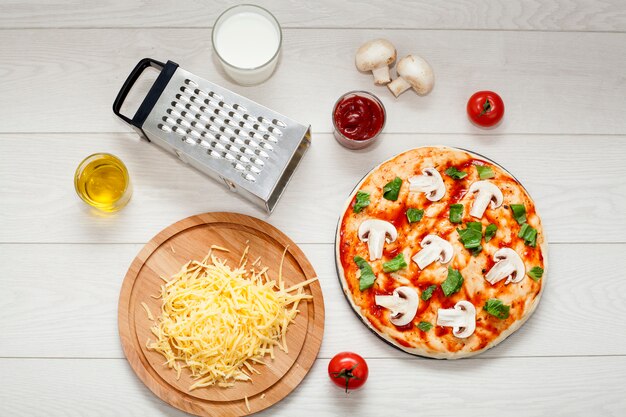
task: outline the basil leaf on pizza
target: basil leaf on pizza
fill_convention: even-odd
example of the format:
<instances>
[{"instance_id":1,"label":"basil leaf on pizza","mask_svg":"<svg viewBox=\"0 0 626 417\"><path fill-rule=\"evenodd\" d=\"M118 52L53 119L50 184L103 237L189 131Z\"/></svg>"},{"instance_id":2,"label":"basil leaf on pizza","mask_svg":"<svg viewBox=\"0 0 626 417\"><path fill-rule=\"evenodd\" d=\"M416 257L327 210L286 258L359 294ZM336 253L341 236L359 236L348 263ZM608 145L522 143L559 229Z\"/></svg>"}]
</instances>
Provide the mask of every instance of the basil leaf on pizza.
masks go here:
<instances>
[{"instance_id":1,"label":"basil leaf on pizza","mask_svg":"<svg viewBox=\"0 0 626 417\"><path fill-rule=\"evenodd\" d=\"M402 253L401 253L389 261L384 263L383 264L383 271L387 273L390 272L394 272L399 270L400 269L407 267L407 264Z\"/></svg>"},{"instance_id":2,"label":"basil leaf on pizza","mask_svg":"<svg viewBox=\"0 0 626 417\"><path fill-rule=\"evenodd\" d=\"M449 210L449 219L451 223L460 223L462 222L463 212L463 208L464 210L463 204L451 204Z\"/></svg>"},{"instance_id":3,"label":"basil leaf on pizza","mask_svg":"<svg viewBox=\"0 0 626 417\"><path fill-rule=\"evenodd\" d=\"M456 180L459 180L464 178L468 175L467 172L461 171L459 170L455 167L452 166L450 167L444 171L446 175Z\"/></svg>"},{"instance_id":4,"label":"basil leaf on pizza","mask_svg":"<svg viewBox=\"0 0 626 417\"><path fill-rule=\"evenodd\" d=\"M448 274L446 279L441 285L442 290L445 296L447 297L457 292L461 289L464 280L461 274L458 270L452 269L450 266L448 269Z\"/></svg>"},{"instance_id":5,"label":"basil leaf on pizza","mask_svg":"<svg viewBox=\"0 0 626 417\"><path fill-rule=\"evenodd\" d=\"M536 266L530 270L527 274L530 278L537 282L538 281L542 278L544 272L543 268Z\"/></svg>"},{"instance_id":6,"label":"basil leaf on pizza","mask_svg":"<svg viewBox=\"0 0 626 417\"><path fill-rule=\"evenodd\" d=\"M420 321L416 326L418 329L424 332L427 332L433 328L433 326L430 322L424 321Z\"/></svg>"},{"instance_id":7,"label":"basil leaf on pizza","mask_svg":"<svg viewBox=\"0 0 626 417\"><path fill-rule=\"evenodd\" d=\"M487 243L494 237L496 233L498 228L495 224L490 224L486 227L484 237L486 243Z\"/></svg>"},{"instance_id":8,"label":"basil leaf on pizza","mask_svg":"<svg viewBox=\"0 0 626 417\"><path fill-rule=\"evenodd\" d=\"M495 174L493 170L490 166L475 165L478 175L481 180L494 178Z\"/></svg>"},{"instance_id":9,"label":"basil leaf on pizza","mask_svg":"<svg viewBox=\"0 0 626 417\"><path fill-rule=\"evenodd\" d=\"M476 247L471 249L470 251L472 254L472 256L476 257L481 253L483 249L482 245L480 245Z\"/></svg>"},{"instance_id":10,"label":"basil leaf on pizza","mask_svg":"<svg viewBox=\"0 0 626 417\"><path fill-rule=\"evenodd\" d=\"M488 300L483 307L486 312L495 317L501 319L507 319L509 316L510 306L506 305L499 299L492 298Z\"/></svg>"},{"instance_id":11,"label":"basil leaf on pizza","mask_svg":"<svg viewBox=\"0 0 626 417\"><path fill-rule=\"evenodd\" d=\"M393 201L397 201L402 182L401 178L397 177L395 179L388 183L383 187L383 197L388 200Z\"/></svg>"},{"instance_id":12,"label":"basil leaf on pizza","mask_svg":"<svg viewBox=\"0 0 626 417\"><path fill-rule=\"evenodd\" d=\"M412 208L410 208L406 211L406 215L409 223L414 223L418 222L422 219L424 214L424 210Z\"/></svg>"},{"instance_id":13,"label":"basil leaf on pizza","mask_svg":"<svg viewBox=\"0 0 626 417\"><path fill-rule=\"evenodd\" d=\"M355 256L354 261L360 270L361 274L359 280L359 288L361 292L373 286L376 279L376 277L371 267L366 260L359 256Z\"/></svg>"},{"instance_id":14,"label":"basil leaf on pizza","mask_svg":"<svg viewBox=\"0 0 626 417\"><path fill-rule=\"evenodd\" d=\"M366 207L370 204L370 193L362 191L358 191L356 195L356 199L355 204L353 208L353 212L355 213L359 213L360 212Z\"/></svg>"},{"instance_id":15,"label":"basil leaf on pizza","mask_svg":"<svg viewBox=\"0 0 626 417\"><path fill-rule=\"evenodd\" d=\"M421 294L420 298L424 301L428 301L432 296L437 287L436 285L431 285L425 289Z\"/></svg>"},{"instance_id":16,"label":"basil leaf on pizza","mask_svg":"<svg viewBox=\"0 0 626 417\"><path fill-rule=\"evenodd\" d=\"M457 228L457 233L458 231L460 241L463 243L464 247L468 249L477 248L481 246L482 234L481 230L478 230L474 227L470 228L468 223L468 228L462 229Z\"/></svg>"},{"instance_id":17,"label":"basil leaf on pizza","mask_svg":"<svg viewBox=\"0 0 626 417\"><path fill-rule=\"evenodd\" d=\"M524 205L522 204L511 204L510 206L514 218L519 225L524 224L526 221L526 210Z\"/></svg>"},{"instance_id":18,"label":"basil leaf on pizza","mask_svg":"<svg viewBox=\"0 0 626 417\"><path fill-rule=\"evenodd\" d=\"M548 273L542 223L532 198L521 184L500 166L470 152L443 147L424 147L406 151L378 165L359 182L344 203L335 237L336 266L342 288L351 307L375 333L398 348L413 354L441 358L459 358L478 354L502 341L531 315L539 302ZM502 191L504 199L499 209L487 209L480 218L469 214L479 195L467 195L470 182L487 181ZM505 283L514 270L522 272L518 258L525 267L523 281ZM375 221L379 230L371 234L371 221ZM359 194L359 190L371 195Z\"/></svg>"},{"instance_id":19,"label":"basil leaf on pizza","mask_svg":"<svg viewBox=\"0 0 626 417\"><path fill-rule=\"evenodd\" d=\"M468 222L466 225L467 228L476 230L481 233L481 237L482 235L482 223L480 222Z\"/></svg>"},{"instance_id":20,"label":"basil leaf on pizza","mask_svg":"<svg viewBox=\"0 0 626 417\"><path fill-rule=\"evenodd\" d=\"M537 230L532 227L528 224L524 223L520 229L518 236L523 239L526 245L532 247L536 247Z\"/></svg>"}]
</instances>

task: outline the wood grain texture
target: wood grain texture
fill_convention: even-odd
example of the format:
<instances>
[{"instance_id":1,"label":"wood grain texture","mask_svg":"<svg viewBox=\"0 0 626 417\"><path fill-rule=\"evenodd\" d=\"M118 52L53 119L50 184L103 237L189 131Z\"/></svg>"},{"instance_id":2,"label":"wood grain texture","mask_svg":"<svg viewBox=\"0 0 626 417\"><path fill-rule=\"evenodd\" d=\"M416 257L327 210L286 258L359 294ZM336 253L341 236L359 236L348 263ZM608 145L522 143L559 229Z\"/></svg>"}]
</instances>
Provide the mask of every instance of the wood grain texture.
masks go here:
<instances>
[{"instance_id":1,"label":"wood grain texture","mask_svg":"<svg viewBox=\"0 0 626 417\"><path fill-rule=\"evenodd\" d=\"M309 375L292 395L257 416L301 416L305 417L358 415L368 417L408 415L449 416L453 410L460 409L464 416L497 417L503 415L517 417L584 417L591 416L622 417L626 412L626 357L615 357L549 358L523 358L488 360L474 359L446 362L423 359L369 359L370 378L364 388L347 395L329 382L326 372L327 360L317 360ZM29 417L34 415L59 416L134 416L159 415L175 417L189 416L170 407L150 393L133 374L125 360L48 360L0 359L0 374L12 377L0 379L0 414L16 417ZM37 401L27 400L31 392L37 392ZM406 383L398 383L399 374Z\"/></svg>"},{"instance_id":2,"label":"wood grain texture","mask_svg":"<svg viewBox=\"0 0 626 417\"><path fill-rule=\"evenodd\" d=\"M332 0L282 1L260 0L255 3L272 11L284 27L398 28L542 30L626 31L626 7L621 0L594 1L590 0L524 0L512 2L505 0L450 0L445 2L431 2L424 0L389 0L382 2L366 2L355 0L337 2ZM84 2L77 7L70 7L70 1L45 1L11 2L6 0L0 3L0 28L89 27L210 27L223 10L239 2L220 0L209 3L199 0L184 1L184 5L163 0L152 1L148 4L143 0Z\"/></svg>"},{"instance_id":3,"label":"wood grain texture","mask_svg":"<svg viewBox=\"0 0 626 417\"><path fill-rule=\"evenodd\" d=\"M119 290L125 271L143 244L167 224L204 211L226 210L242 212L266 219L300 243L319 275L326 300L327 328L320 355L306 380L288 397L259 416L425 415L432 416L626 416L626 300L622 288L626 243L626 164L626 2L619 0L451 0L444 2L401 0L370 2L359 0L258 0L275 13L286 30L282 58L274 77L258 87L238 87L226 78L212 55L209 29L218 13L235 2L114 0L91 2L29 0L25 2L0 0L0 133L0 166L0 316L0 416L187 416L158 399L136 378L123 356L115 322ZM361 324L342 297L334 268L332 240L339 209L354 184L375 164L407 148L437 143L468 148L491 157L513 172L536 199L550 243L550 278L541 306L531 320L509 340L478 358L453 363L411 358L382 343ZM269 218L213 182L139 140L110 110L114 97L131 68L144 56L177 61L186 69L313 126L313 143L274 214ZM352 67L355 47L373 37L388 37L403 55L413 51L426 57L435 68L436 85L432 95L420 98L409 92L396 100ZM95 217L73 194L72 177L75 166L86 154L97 151L115 152L129 165L136 192L129 206L115 216ZM330 108L340 93L362 88L380 95L388 111L386 132L380 145L362 152L348 152L336 144L330 133ZM372 376L365 389L346 396L326 380L327 359L341 350L359 351L368 359ZM494 130L478 130L465 119L464 106L469 95L480 88L500 91L508 108L503 124Z\"/></svg>"},{"instance_id":4,"label":"wood grain texture","mask_svg":"<svg viewBox=\"0 0 626 417\"><path fill-rule=\"evenodd\" d=\"M1 309L10 319L0 321L2 340L20 341L18 343L0 343L0 357L36 357L123 358L115 324L118 294L126 270L142 245L110 245L104 244L60 245L24 244L20 245L0 245L0 283L5 297ZM529 356L626 355L626 325L621 318L626 316L626 299L622 292L612 290L620 287L626 267L626 259L622 255L626 249L624 244L564 245L549 245L550 277L540 306L531 319L514 335L497 347L482 354L479 358L492 358ZM305 245L300 246L317 272L324 296L327 317L320 357L327 358L342 350L355 350L368 358L405 358L409 356L383 343L363 325L350 308L341 291L335 270L333 245ZM34 262L41 267L28 267Z\"/></svg>"},{"instance_id":5,"label":"wood grain texture","mask_svg":"<svg viewBox=\"0 0 626 417\"><path fill-rule=\"evenodd\" d=\"M207 213L186 218L162 230L143 247L131 265L124 279L119 299L118 320L120 337L125 355L134 371L147 387L160 398L179 409L200 416L222 415L227 416L249 415L248 406L257 410L264 409L283 399L303 380L315 360L321 344L324 327L324 304L319 281L310 284L305 291L313 297L309 302L301 304L300 313L289 327L286 338L289 353L277 350L275 359L266 361L267 366L258 366L259 375L253 375L252 382L236 382L234 387L226 389L215 386L189 391L194 380L185 368L179 379L175 371L164 366L162 356L146 347L146 341L154 337L150 330L154 323L150 321L142 306L144 302L153 313L160 310L162 302L150 296L159 293L162 283L160 276L170 277L177 273L182 265L192 260L203 260L212 244L225 248L230 252L218 252L213 255L228 261L229 265L237 265L246 253L250 263L259 257L262 261L258 268L268 267L270 279L284 279L286 288L316 277L315 271L300 249L289 238L267 223L251 217L232 213ZM282 270L284 278L278 276L278 270Z\"/></svg>"},{"instance_id":6,"label":"wood grain texture","mask_svg":"<svg viewBox=\"0 0 626 417\"><path fill-rule=\"evenodd\" d=\"M314 133L332 131L330 113L335 100L348 90L365 89L378 94L389 112L385 132L492 134L533 133L562 134L626 134L626 60L626 33L574 33L400 30L387 33L402 55L414 52L423 55L435 69L436 85L431 94L422 98L410 91L395 99L386 87L374 87L371 75L358 72L354 65L354 53L360 43L382 34L380 30L285 30L281 60L273 77L265 83L254 87L240 87L227 80L211 52L210 33L205 29L94 29L76 30L50 29L46 30L2 30L0 46L0 89L3 93L0 110L3 117L0 132L118 132L131 130L111 112L112 101L131 70L140 59L147 56L162 60L171 59L193 73L231 89L303 123L311 124ZM470 124L465 113L465 103L472 93L481 89L493 89L504 98L507 114L495 132L482 130Z\"/></svg>"},{"instance_id":7,"label":"wood grain texture","mask_svg":"<svg viewBox=\"0 0 626 417\"><path fill-rule=\"evenodd\" d=\"M620 208L626 206L626 141L626 137L578 136L528 136L500 135L494 136L395 134L385 134L375 146L358 153L343 149L330 134L314 134L313 142L272 215L268 216L218 183L191 169L134 134L110 134L0 135L0 186L5 199L0 206L0 242L37 242L144 243L166 225L200 212L226 210L252 215L268 221L299 243L332 243L341 209L353 188L373 166L394 155L413 147L440 144L468 149L495 160L519 179L533 198L541 215L549 242L625 242L626 212ZM104 151L118 155L128 167L135 192L128 206L116 214L103 217L95 214L75 195L72 176L75 168L86 155ZM45 181L36 173L38 169L45 172Z\"/></svg>"}]
</instances>

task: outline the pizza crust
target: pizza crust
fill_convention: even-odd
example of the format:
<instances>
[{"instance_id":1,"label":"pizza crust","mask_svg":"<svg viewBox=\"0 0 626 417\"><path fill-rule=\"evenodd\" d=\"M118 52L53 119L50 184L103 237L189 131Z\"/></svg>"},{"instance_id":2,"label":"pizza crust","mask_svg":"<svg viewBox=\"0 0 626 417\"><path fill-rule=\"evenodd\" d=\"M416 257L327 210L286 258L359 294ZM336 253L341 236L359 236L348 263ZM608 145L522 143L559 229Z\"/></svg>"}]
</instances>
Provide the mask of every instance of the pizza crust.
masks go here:
<instances>
[{"instance_id":1,"label":"pizza crust","mask_svg":"<svg viewBox=\"0 0 626 417\"><path fill-rule=\"evenodd\" d=\"M355 186L342 210L337 227L335 243L336 269L343 291L351 307L357 315L368 327L372 331L388 343L410 354L439 359L458 359L477 355L497 345L522 326L535 311L542 296L548 274L547 261L547 248L545 234L541 225L541 221L533 200L521 184L504 168L490 159L463 149L446 147L441 145L413 149L402 153L382 162L367 173L359 183ZM377 329L363 313L360 307L355 302L349 287L341 260L341 230L344 218L349 209L356 194L369 177L386 164L410 152L428 148L446 151L462 151L474 159L483 160L498 168L515 180L532 204L539 223L537 228L542 237L538 247L542 256L542 265L544 272L540 282L540 288L530 306L526 308L522 317L518 319L481 348L473 351L453 351L430 349L422 347L413 347L405 346L386 332ZM407 263L413 262L408 258ZM404 182L408 178L402 178ZM482 306L476 306L477 310Z\"/></svg>"}]
</instances>

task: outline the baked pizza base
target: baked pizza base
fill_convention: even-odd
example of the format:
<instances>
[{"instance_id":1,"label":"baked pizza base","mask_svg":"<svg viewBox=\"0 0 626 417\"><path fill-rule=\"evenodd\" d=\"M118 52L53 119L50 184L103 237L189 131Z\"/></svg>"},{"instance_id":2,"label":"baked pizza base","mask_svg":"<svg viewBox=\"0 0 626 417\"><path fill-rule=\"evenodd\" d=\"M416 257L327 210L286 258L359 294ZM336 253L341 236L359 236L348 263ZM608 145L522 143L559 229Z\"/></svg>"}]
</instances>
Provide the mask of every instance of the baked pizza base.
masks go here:
<instances>
[{"instance_id":1,"label":"baked pizza base","mask_svg":"<svg viewBox=\"0 0 626 417\"><path fill-rule=\"evenodd\" d=\"M518 329L532 314L539 303L547 277L547 255L545 235L533 201L521 184L503 168L487 158L464 150L442 146L414 148L382 163L370 171L355 188L348 199L338 223L335 246L337 271L345 295L354 311L371 330L390 344L411 354L440 359L455 359L476 355L496 345ZM465 222L478 221L468 215L473 199L467 192L467 187L473 182L479 180L474 164L491 166L496 175L491 181L497 184L504 194L504 204L498 209L488 208L482 220L483 228L490 223L498 224L496 236L488 243L483 243L484 250L477 256L473 256L458 239L457 227L465 228ZM374 304L374 295L391 294L393 289L405 285L414 287L419 294L430 285L438 285L432 297L429 301L421 301L418 311L412 323L401 328L389 323L389 311ZM495 251L504 246L514 248L522 258L528 271L536 265L544 269L543 277L536 282L526 275L521 282L505 284L503 280L491 286L484 278L484 274L495 263L492 258ZM398 229L398 240L385 244L383 260L369 261L367 244L359 240L356 231L361 222L369 218L376 218L389 221ZM459 300L469 300L476 307L476 331L469 338L461 339L454 336L451 328L436 326L437 310L441 308L452 308ZM454 246L455 256L449 264L442 265L437 262L421 271L410 258L421 249L420 242L426 234L444 235ZM437 202L429 202L422 193L409 193L408 177L421 174L426 167L436 167L444 180L447 190L443 199ZM513 218L508 205L522 202L526 205L528 223L538 231L536 248L529 248L517 235L520 227ZM361 292L358 285L358 269L353 261L355 255L363 257L372 267L377 277L374 287ZM448 266L460 271L464 278L463 287L458 293L445 297L439 285L446 279ZM498 298L511 307L509 318L502 320L483 312L483 305L489 298ZM397 176L404 180L397 201L385 200L382 195L382 187ZM409 267L393 273L382 273L382 263L391 259L402 251ZM449 204L460 203L465 206L462 224L451 224L448 219ZM370 205L359 213L352 213L356 194L360 190L370 192ZM405 213L408 208L424 209L424 218L418 223L408 224ZM463 181L455 181L443 173L450 165L469 173ZM435 325L430 331L424 332L415 327L422 320Z\"/></svg>"}]
</instances>

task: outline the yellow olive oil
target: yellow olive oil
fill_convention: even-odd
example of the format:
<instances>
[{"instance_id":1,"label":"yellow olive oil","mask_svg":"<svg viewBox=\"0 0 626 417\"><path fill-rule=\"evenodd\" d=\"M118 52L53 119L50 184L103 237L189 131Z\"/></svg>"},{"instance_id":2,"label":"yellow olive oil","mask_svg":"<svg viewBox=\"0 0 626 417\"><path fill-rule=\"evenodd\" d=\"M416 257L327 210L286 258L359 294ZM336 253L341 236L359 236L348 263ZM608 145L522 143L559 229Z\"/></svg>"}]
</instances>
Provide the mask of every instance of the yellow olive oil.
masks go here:
<instances>
[{"instance_id":1,"label":"yellow olive oil","mask_svg":"<svg viewBox=\"0 0 626 417\"><path fill-rule=\"evenodd\" d=\"M113 155L104 153L90 155L80 164L76 171L75 178L75 188L78 195L88 204L98 209L109 212L117 211L127 204L132 194L128 172L122 161Z\"/></svg>"}]
</instances>

